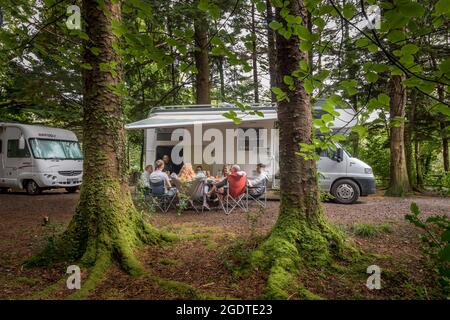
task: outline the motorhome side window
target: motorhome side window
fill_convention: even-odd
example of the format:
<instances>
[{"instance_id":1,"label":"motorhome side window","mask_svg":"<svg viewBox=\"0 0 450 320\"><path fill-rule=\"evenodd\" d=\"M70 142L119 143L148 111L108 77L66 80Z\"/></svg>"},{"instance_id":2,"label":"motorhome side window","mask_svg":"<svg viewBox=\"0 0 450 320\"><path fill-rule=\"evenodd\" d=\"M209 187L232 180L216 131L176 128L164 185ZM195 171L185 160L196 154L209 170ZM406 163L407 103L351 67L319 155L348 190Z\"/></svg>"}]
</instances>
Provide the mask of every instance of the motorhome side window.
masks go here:
<instances>
[{"instance_id":1,"label":"motorhome side window","mask_svg":"<svg viewBox=\"0 0 450 320\"><path fill-rule=\"evenodd\" d=\"M10 158L28 158L30 157L30 153L27 145L25 143L25 148L20 150L19 146L19 142L18 138L13 140L8 140L7 145L7 157Z\"/></svg>"}]
</instances>

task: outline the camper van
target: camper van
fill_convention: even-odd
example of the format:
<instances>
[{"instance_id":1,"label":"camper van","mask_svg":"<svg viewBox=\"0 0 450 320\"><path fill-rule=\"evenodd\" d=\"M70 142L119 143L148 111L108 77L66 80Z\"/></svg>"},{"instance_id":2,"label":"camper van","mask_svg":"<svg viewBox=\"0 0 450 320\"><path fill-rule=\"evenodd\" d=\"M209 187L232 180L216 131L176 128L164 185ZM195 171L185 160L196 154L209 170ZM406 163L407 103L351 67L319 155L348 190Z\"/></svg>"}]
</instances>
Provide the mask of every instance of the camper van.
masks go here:
<instances>
[{"instance_id":1,"label":"camper van","mask_svg":"<svg viewBox=\"0 0 450 320\"><path fill-rule=\"evenodd\" d=\"M276 107L271 104L250 105L258 114L243 112L235 106L230 104L215 105L165 106L153 108L147 119L128 124L126 129L141 129L145 131L144 136L145 164L152 164L164 155L175 155L180 154L184 162L189 162L195 165L201 165L213 175L219 175L224 163L238 164L250 176L255 175L256 163L261 162L265 164L270 178L270 187L275 188L279 186L279 166L277 118ZM318 167L320 175L320 185L323 190L332 194L337 202L347 204L356 202L358 198L375 192L375 182L371 167L362 161L353 157L341 145L337 144L335 150L329 150L321 152ZM355 110L351 108L344 108L334 107L340 114L333 122L332 130L345 134L356 124ZM314 107L314 117L320 117L323 112L320 106L326 101L318 101ZM223 115L232 111L241 120L238 124ZM213 161L205 161L203 156L212 150ZM222 145L216 143L222 137ZM182 163L175 166L176 170L181 167ZM215 143L215 147L211 147L211 143ZM253 156L253 161L248 160ZM252 132L256 134L247 134Z\"/></svg>"},{"instance_id":2,"label":"camper van","mask_svg":"<svg viewBox=\"0 0 450 320\"><path fill-rule=\"evenodd\" d=\"M0 123L0 191L4 192L10 189L23 189L30 195L38 194L43 190L58 188L65 188L68 192L72 193L77 191L82 181L83 158L79 143L75 134L68 130L39 126L14 123Z\"/></svg>"}]
</instances>

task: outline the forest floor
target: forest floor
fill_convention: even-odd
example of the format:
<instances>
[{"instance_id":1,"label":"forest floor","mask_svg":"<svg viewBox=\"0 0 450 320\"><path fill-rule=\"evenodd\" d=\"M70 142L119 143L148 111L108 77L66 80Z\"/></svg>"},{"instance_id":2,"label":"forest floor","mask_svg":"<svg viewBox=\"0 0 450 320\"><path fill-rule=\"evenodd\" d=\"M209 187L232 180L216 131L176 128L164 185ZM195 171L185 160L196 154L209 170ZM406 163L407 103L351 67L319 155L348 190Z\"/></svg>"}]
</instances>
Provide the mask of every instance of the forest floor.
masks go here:
<instances>
[{"instance_id":1,"label":"forest floor","mask_svg":"<svg viewBox=\"0 0 450 320\"><path fill-rule=\"evenodd\" d=\"M276 221L279 202L270 201L266 210L253 209L251 213L237 212L227 215L220 211L213 211L200 214L188 211L179 215L175 212L153 214L148 219L156 226L173 232L182 236L182 240L170 245L144 247L136 254L149 272L146 276L132 278L115 266L110 269L103 280L86 298L91 299L192 299L215 298L258 299L262 297L266 278L264 273L256 271L243 277L234 272L237 264L245 260L258 238L267 233ZM322 270L302 270L299 278L310 291L326 299L431 299L439 297L435 280L428 263L420 249L419 230L403 219L412 202L416 202L425 216L439 214L450 214L450 198L445 198L416 195L401 199L384 197L379 194L363 198L355 205L324 204L326 216L332 222L344 230L355 243L366 252L372 254L372 262L381 268L382 289L370 291L366 286L366 265L339 273ZM59 265L49 268L23 269L20 264L42 248L51 237L63 231L74 212L80 194L68 194L56 191L50 191L38 196L28 196L22 193L0 194L0 299L24 299L67 298L72 292L65 288L65 266ZM49 216L49 224L43 225L44 216ZM82 279L87 276L82 269Z\"/></svg>"}]
</instances>

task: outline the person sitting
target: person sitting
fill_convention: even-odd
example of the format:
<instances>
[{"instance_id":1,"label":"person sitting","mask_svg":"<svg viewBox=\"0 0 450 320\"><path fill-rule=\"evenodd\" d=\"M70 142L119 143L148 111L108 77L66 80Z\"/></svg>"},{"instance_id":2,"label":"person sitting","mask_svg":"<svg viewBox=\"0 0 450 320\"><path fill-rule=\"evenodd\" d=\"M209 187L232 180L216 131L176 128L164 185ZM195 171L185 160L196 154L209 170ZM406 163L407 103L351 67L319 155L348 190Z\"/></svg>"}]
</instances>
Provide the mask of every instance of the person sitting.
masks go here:
<instances>
[{"instance_id":1,"label":"person sitting","mask_svg":"<svg viewBox=\"0 0 450 320\"><path fill-rule=\"evenodd\" d=\"M227 184L227 177L230 173L230 165L226 164L225 164L222 169L222 180L214 184L213 185L211 189L208 193L208 197L210 197L214 194L223 194L223 189Z\"/></svg>"},{"instance_id":2,"label":"person sitting","mask_svg":"<svg viewBox=\"0 0 450 320\"><path fill-rule=\"evenodd\" d=\"M233 198L237 198L244 192L246 185L247 179L247 175L245 171L241 171L239 165L233 165L231 169L231 173L227 176L227 182L229 183L230 187L229 193ZM232 185L233 187L230 186Z\"/></svg>"},{"instance_id":3,"label":"person sitting","mask_svg":"<svg viewBox=\"0 0 450 320\"><path fill-rule=\"evenodd\" d=\"M164 168L167 173L170 174L174 172L174 167L169 155L163 155L162 160L164 163Z\"/></svg>"},{"instance_id":4,"label":"person sitting","mask_svg":"<svg viewBox=\"0 0 450 320\"><path fill-rule=\"evenodd\" d=\"M172 194L177 192L176 188L173 188L171 184L169 176L164 171L165 165L164 161L158 159L155 163L155 170L151 173L149 178L150 182L150 183L155 182L163 181L164 183L164 192L167 193Z\"/></svg>"},{"instance_id":5,"label":"person sitting","mask_svg":"<svg viewBox=\"0 0 450 320\"><path fill-rule=\"evenodd\" d=\"M149 164L149 165L146 166L144 171L141 176L142 185L144 190L144 194L148 194L150 189L150 175L153 171L153 166Z\"/></svg>"},{"instance_id":6,"label":"person sitting","mask_svg":"<svg viewBox=\"0 0 450 320\"><path fill-rule=\"evenodd\" d=\"M199 164L196 168L196 175L199 177L208 177L207 172L203 170L202 166L200 165Z\"/></svg>"},{"instance_id":7,"label":"person sitting","mask_svg":"<svg viewBox=\"0 0 450 320\"><path fill-rule=\"evenodd\" d=\"M185 163L181 169L177 177L178 177L179 180L184 181L192 181L196 176L191 164L189 163Z\"/></svg>"},{"instance_id":8,"label":"person sitting","mask_svg":"<svg viewBox=\"0 0 450 320\"><path fill-rule=\"evenodd\" d=\"M268 180L268 176L265 170L266 166L264 164L260 163L256 165L256 170L258 174L256 177L248 179L249 193L253 196L258 196L264 193L265 187Z\"/></svg>"}]
</instances>

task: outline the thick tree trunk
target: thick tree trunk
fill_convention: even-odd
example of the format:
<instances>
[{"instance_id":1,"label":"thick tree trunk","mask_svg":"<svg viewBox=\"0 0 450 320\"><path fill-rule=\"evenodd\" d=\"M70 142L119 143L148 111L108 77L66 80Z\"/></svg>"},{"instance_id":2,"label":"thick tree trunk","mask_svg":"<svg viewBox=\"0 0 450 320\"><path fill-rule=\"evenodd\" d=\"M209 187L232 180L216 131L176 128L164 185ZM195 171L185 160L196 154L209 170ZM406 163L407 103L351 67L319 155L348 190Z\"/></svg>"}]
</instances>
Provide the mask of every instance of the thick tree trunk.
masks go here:
<instances>
[{"instance_id":1,"label":"thick tree trunk","mask_svg":"<svg viewBox=\"0 0 450 320\"><path fill-rule=\"evenodd\" d=\"M417 189L416 177L415 170L414 161L413 138L415 122L416 98L416 93L414 89L411 94L410 105L407 109L408 109L406 118L407 120L405 127L404 139L405 149L405 158L408 177L412 190Z\"/></svg>"},{"instance_id":2,"label":"thick tree trunk","mask_svg":"<svg viewBox=\"0 0 450 320\"><path fill-rule=\"evenodd\" d=\"M251 14L251 30L253 38L252 41L252 59L253 77L254 97L254 101L255 103L259 103L259 87L258 74L257 53L256 31L255 10L255 5L256 4L252 3Z\"/></svg>"},{"instance_id":3,"label":"thick tree trunk","mask_svg":"<svg viewBox=\"0 0 450 320\"><path fill-rule=\"evenodd\" d=\"M196 47L194 54L195 61L195 65L197 69L196 80L196 104L211 104L210 93L210 82L209 78L210 74L209 66L208 47L208 24L206 19L203 14L200 14L199 17L194 18L194 38Z\"/></svg>"},{"instance_id":4,"label":"thick tree trunk","mask_svg":"<svg viewBox=\"0 0 450 320\"><path fill-rule=\"evenodd\" d=\"M85 70L83 74L84 86L84 112L83 135L84 169L80 200L75 213L67 229L57 240L54 245L47 248L39 255L30 260L30 264L46 264L60 260L72 263L77 261L84 266L93 266L88 280L84 283L83 288L90 288L89 281L97 282L113 259L117 260L124 270L136 275L142 271L140 264L133 254L135 248L142 243L155 243L161 239L161 234L144 221L139 213L135 210L128 187L126 171L125 141L122 115L121 98L110 89L122 81L120 56L112 49L113 42L120 41L111 31L112 20L121 18L121 3L106 0L102 9L95 1L84 0L83 5L83 16L86 22L86 32L90 39L85 43L84 63L92 66L92 70ZM112 70L107 72L99 70L101 63L111 66ZM94 55L88 48L93 46L100 49L100 55Z\"/></svg>"},{"instance_id":5,"label":"thick tree trunk","mask_svg":"<svg viewBox=\"0 0 450 320\"><path fill-rule=\"evenodd\" d=\"M439 123L441 131L443 162L444 171L449 172L449 142L449 138L446 129L445 120L441 120ZM445 94L443 85L439 84L437 90L438 88L438 96L441 101L445 101Z\"/></svg>"},{"instance_id":6,"label":"thick tree trunk","mask_svg":"<svg viewBox=\"0 0 450 320\"><path fill-rule=\"evenodd\" d=\"M267 50L268 54L269 74L270 78L270 87L272 88L277 86L276 79L276 59L275 44L275 40L274 31L269 27L269 23L273 21L273 9L270 0L266 0L267 14L266 18L267 24L267 40L268 46ZM276 95L271 91L271 99L273 103L276 102Z\"/></svg>"},{"instance_id":7,"label":"thick tree trunk","mask_svg":"<svg viewBox=\"0 0 450 320\"><path fill-rule=\"evenodd\" d=\"M294 275L298 269L298 264L301 260L307 265L322 266L330 262L334 249L340 250L344 247L345 239L338 231L326 222L321 208L317 176L316 163L313 159L308 160L298 155L300 143L311 144L313 132L312 119L312 109L309 96L304 88L303 82L296 77L292 91L282 80L284 75L289 75L297 69L301 60L308 60L308 54L299 50L300 39L294 36L287 39L277 33L276 39L277 47L277 60L284 62L277 65L277 81L280 87L287 95L288 99L278 102L280 173L280 206L278 219L269 237L254 254L253 258L265 269L270 270L267 291L268 298L286 298L295 290L300 289ZM303 0L291 0L287 7L290 15L300 16L304 25L308 24L308 16ZM281 9L276 8L276 21L285 23L280 13Z\"/></svg>"},{"instance_id":8,"label":"thick tree trunk","mask_svg":"<svg viewBox=\"0 0 450 320\"><path fill-rule=\"evenodd\" d=\"M410 187L405 157L404 138L404 124L406 100L406 90L402 82L405 76L393 75L390 81L390 162L390 181L388 190L386 191L386 195L391 196L403 196L410 191Z\"/></svg>"}]
</instances>

